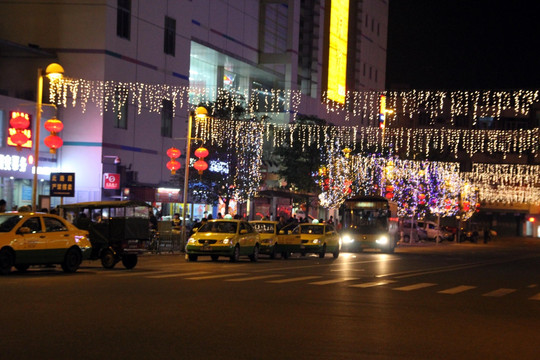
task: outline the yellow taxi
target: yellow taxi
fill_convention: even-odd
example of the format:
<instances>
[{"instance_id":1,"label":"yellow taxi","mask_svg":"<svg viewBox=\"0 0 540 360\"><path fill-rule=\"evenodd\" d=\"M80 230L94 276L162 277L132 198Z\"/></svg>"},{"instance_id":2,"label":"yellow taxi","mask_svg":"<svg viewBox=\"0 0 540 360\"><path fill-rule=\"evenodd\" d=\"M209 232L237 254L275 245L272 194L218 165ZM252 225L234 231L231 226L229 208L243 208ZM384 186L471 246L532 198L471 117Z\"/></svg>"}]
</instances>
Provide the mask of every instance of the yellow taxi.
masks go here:
<instances>
[{"instance_id":1,"label":"yellow taxi","mask_svg":"<svg viewBox=\"0 0 540 360\"><path fill-rule=\"evenodd\" d=\"M197 261L199 256L210 256L213 261L218 260L219 256L229 257L231 262L235 262L239 261L240 256L248 256L251 261L256 262L258 259L260 244L260 235L251 224L246 221L233 219L217 219L215 220L210 220L200 227L188 240L186 247L186 259L190 261Z\"/></svg>"},{"instance_id":2,"label":"yellow taxi","mask_svg":"<svg viewBox=\"0 0 540 360\"><path fill-rule=\"evenodd\" d=\"M92 250L87 231L79 229L61 217L52 214L28 212L29 213L14 212L10 213L0 213L0 274L8 274L13 266L21 272L25 271L32 265L45 265L60 264L64 271L70 273L77 271L82 261L89 258Z\"/></svg>"},{"instance_id":3,"label":"yellow taxi","mask_svg":"<svg viewBox=\"0 0 540 360\"><path fill-rule=\"evenodd\" d=\"M300 223L293 230L286 234L287 228L292 227L289 225L280 231L283 240L288 240L283 244L284 248L282 255L286 259L290 253L299 253L303 256L309 253L313 253L318 254L320 258L324 258L327 252L332 254L334 258L338 258L340 251L340 240L339 235L333 225L324 223Z\"/></svg>"},{"instance_id":4,"label":"yellow taxi","mask_svg":"<svg viewBox=\"0 0 540 360\"><path fill-rule=\"evenodd\" d=\"M269 255L273 259L275 258L276 254L280 252L278 238L278 228L279 222L275 221L258 220L254 221L250 221L250 223L260 235L260 246L259 253L262 254Z\"/></svg>"}]
</instances>

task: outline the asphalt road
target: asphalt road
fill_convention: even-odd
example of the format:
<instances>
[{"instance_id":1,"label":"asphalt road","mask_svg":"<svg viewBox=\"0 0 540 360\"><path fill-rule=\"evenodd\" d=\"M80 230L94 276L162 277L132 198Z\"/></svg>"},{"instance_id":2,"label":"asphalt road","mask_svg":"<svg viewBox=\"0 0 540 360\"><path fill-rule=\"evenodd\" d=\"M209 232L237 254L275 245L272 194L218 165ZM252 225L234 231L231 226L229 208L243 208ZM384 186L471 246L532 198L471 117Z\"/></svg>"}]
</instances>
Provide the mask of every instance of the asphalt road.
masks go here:
<instances>
[{"instance_id":1,"label":"asphalt road","mask_svg":"<svg viewBox=\"0 0 540 360\"><path fill-rule=\"evenodd\" d=\"M230 263L224 258L216 263L202 257L197 263L186 262L181 254L145 255L134 270L125 270L120 263L114 270L103 270L98 262L85 262L77 274L65 274L58 268L32 268L26 273L14 273L0 278L2 312L0 316L0 359L352 359L537 359L540 355L540 239L498 241L488 244L461 244L399 247L393 255L370 252L355 254L342 253L338 259L294 256L287 260L261 258L257 264L248 262Z\"/></svg>"}]
</instances>

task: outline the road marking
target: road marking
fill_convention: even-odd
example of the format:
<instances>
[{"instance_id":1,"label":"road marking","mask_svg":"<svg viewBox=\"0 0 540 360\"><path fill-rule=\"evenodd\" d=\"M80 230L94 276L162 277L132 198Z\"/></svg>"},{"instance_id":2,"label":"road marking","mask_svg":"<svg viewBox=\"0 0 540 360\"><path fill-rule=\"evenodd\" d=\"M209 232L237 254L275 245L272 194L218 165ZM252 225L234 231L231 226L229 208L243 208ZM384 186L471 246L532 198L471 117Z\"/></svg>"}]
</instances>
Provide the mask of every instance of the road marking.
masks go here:
<instances>
[{"instance_id":1,"label":"road marking","mask_svg":"<svg viewBox=\"0 0 540 360\"><path fill-rule=\"evenodd\" d=\"M180 272L172 274L158 275L151 276L147 276L147 278L157 279L164 278L182 277L187 276L200 275L208 273L209 272L202 272L182 273Z\"/></svg>"},{"instance_id":2,"label":"road marking","mask_svg":"<svg viewBox=\"0 0 540 360\"><path fill-rule=\"evenodd\" d=\"M315 285L325 285L343 282L355 280L359 279L357 278L340 278L342 279L337 279L322 281L315 282L311 282L310 284Z\"/></svg>"},{"instance_id":3,"label":"road marking","mask_svg":"<svg viewBox=\"0 0 540 360\"><path fill-rule=\"evenodd\" d=\"M232 273L230 274L212 275L206 276L196 277L188 278L185 279L189 280L199 280L214 279L228 277L238 276L245 275L245 273Z\"/></svg>"},{"instance_id":4,"label":"road marking","mask_svg":"<svg viewBox=\"0 0 540 360\"><path fill-rule=\"evenodd\" d=\"M269 283L285 283L299 281L307 280L312 279L320 278L322 276L303 276L305 277L300 277L284 279L280 280L266 281Z\"/></svg>"},{"instance_id":5,"label":"road marking","mask_svg":"<svg viewBox=\"0 0 540 360\"><path fill-rule=\"evenodd\" d=\"M539 286L536 284L532 284L527 287L529 288L535 288Z\"/></svg>"},{"instance_id":6,"label":"road marking","mask_svg":"<svg viewBox=\"0 0 540 360\"><path fill-rule=\"evenodd\" d=\"M380 280L382 281L371 282L358 284L352 285L349 287L354 287L365 288L379 286L385 285L396 282L397 281L391 280Z\"/></svg>"},{"instance_id":7,"label":"road marking","mask_svg":"<svg viewBox=\"0 0 540 360\"><path fill-rule=\"evenodd\" d=\"M138 276L145 275L150 274L148 273L155 274L165 273L168 271L159 271L151 272L140 270L136 271L132 271L120 273L108 273L103 276L110 277L121 277Z\"/></svg>"},{"instance_id":8,"label":"road marking","mask_svg":"<svg viewBox=\"0 0 540 360\"><path fill-rule=\"evenodd\" d=\"M534 296L529 298L531 300L540 300L540 293Z\"/></svg>"},{"instance_id":9,"label":"road marking","mask_svg":"<svg viewBox=\"0 0 540 360\"><path fill-rule=\"evenodd\" d=\"M330 266L334 267L339 266L359 264L384 262L401 260L403 259L397 258L387 258L383 259L371 260L361 261L357 261L338 263L318 263L314 265L294 266L294 264L298 264L294 261L288 261L292 266L286 266L279 268L273 268L272 271L289 270L303 269L310 268L319 268L323 266ZM267 268L262 270L256 270L252 272L267 272Z\"/></svg>"},{"instance_id":10,"label":"road marking","mask_svg":"<svg viewBox=\"0 0 540 360\"><path fill-rule=\"evenodd\" d=\"M283 275L264 275L260 276L255 276L242 278L228 279L224 280L226 281L233 282L237 282L248 281L265 279L269 278L285 276Z\"/></svg>"},{"instance_id":11,"label":"road marking","mask_svg":"<svg viewBox=\"0 0 540 360\"><path fill-rule=\"evenodd\" d=\"M407 291L417 290L419 289L434 286L438 284L432 283L417 283L419 284L415 284L407 286L396 288L395 288L392 290Z\"/></svg>"},{"instance_id":12,"label":"road marking","mask_svg":"<svg viewBox=\"0 0 540 360\"><path fill-rule=\"evenodd\" d=\"M516 289L512 289L502 288L485 294L483 294L483 296L494 297L501 297L514 292L516 291Z\"/></svg>"},{"instance_id":13,"label":"road marking","mask_svg":"<svg viewBox=\"0 0 540 360\"><path fill-rule=\"evenodd\" d=\"M463 292L476 288L476 286L469 286L461 285L463 286L459 286L440 291L437 293L446 294L455 294Z\"/></svg>"}]
</instances>

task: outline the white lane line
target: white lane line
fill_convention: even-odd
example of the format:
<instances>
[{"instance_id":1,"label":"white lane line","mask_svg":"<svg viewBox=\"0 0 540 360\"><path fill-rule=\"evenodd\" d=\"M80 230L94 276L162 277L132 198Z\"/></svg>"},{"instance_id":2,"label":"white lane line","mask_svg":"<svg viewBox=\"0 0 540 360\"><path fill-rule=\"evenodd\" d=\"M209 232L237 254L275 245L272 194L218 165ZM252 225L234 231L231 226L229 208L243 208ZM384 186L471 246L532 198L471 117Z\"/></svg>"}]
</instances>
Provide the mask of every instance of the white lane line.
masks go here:
<instances>
[{"instance_id":1,"label":"white lane line","mask_svg":"<svg viewBox=\"0 0 540 360\"><path fill-rule=\"evenodd\" d=\"M476 286L471 286L461 285L463 286L459 286L455 287L440 291L437 293L446 294L455 294L460 293L476 288Z\"/></svg>"},{"instance_id":2,"label":"white lane line","mask_svg":"<svg viewBox=\"0 0 540 360\"><path fill-rule=\"evenodd\" d=\"M344 282L349 281L356 280L359 278L341 278L339 279L335 279L323 281L313 282L312 282L308 284L315 285L326 285L331 284Z\"/></svg>"},{"instance_id":3,"label":"white lane line","mask_svg":"<svg viewBox=\"0 0 540 360\"><path fill-rule=\"evenodd\" d=\"M186 278L188 280L200 280L213 279L229 277L245 275L245 273L232 273L230 274L213 275L196 277Z\"/></svg>"},{"instance_id":4,"label":"white lane line","mask_svg":"<svg viewBox=\"0 0 540 360\"><path fill-rule=\"evenodd\" d=\"M156 279L164 278L183 277L187 276L200 275L208 273L209 272L202 272L182 273L180 272L172 274L159 275L151 276L147 276L147 278L151 278Z\"/></svg>"},{"instance_id":5,"label":"white lane line","mask_svg":"<svg viewBox=\"0 0 540 360\"><path fill-rule=\"evenodd\" d=\"M529 288L534 288L538 287L538 284L532 284L527 287Z\"/></svg>"},{"instance_id":6,"label":"white lane line","mask_svg":"<svg viewBox=\"0 0 540 360\"><path fill-rule=\"evenodd\" d=\"M394 290L405 291L411 291L420 289L437 285L438 284L432 283L417 283L419 284L415 284L407 286L396 288L392 289Z\"/></svg>"},{"instance_id":7,"label":"white lane line","mask_svg":"<svg viewBox=\"0 0 540 360\"><path fill-rule=\"evenodd\" d=\"M540 293L534 296L529 298L531 300L540 300Z\"/></svg>"},{"instance_id":8,"label":"white lane line","mask_svg":"<svg viewBox=\"0 0 540 360\"><path fill-rule=\"evenodd\" d=\"M322 277L320 276L303 276L305 277L300 277L284 279L280 280L266 281L269 283L285 283L299 281L314 279Z\"/></svg>"},{"instance_id":9,"label":"white lane line","mask_svg":"<svg viewBox=\"0 0 540 360\"><path fill-rule=\"evenodd\" d=\"M144 271L140 270L142 271L132 271L121 273L109 273L104 275L104 276L109 277L120 277L139 276L153 274L160 274L169 272L167 271L153 271L155 272Z\"/></svg>"},{"instance_id":10,"label":"white lane line","mask_svg":"<svg viewBox=\"0 0 540 360\"><path fill-rule=\"evenodd\" d=\"M256 276L240 278L231 279L227 279L224 281L234 282L251 281L255 280L259 280L271 278L285 276L283 275L262 275L260 276Z\"/></svg>"},{"instance_id":11,"label":"white lane line","mask_svg":"<svg viewBox=\"0 0 540 360\"><path fill-rule=\"evenodd\" d=\"M483 296L492 297L501 297L514 292L517 290L515 289L502 288L485 294L483 294Z\"/></svg>"},{"instance_id":12,"label":"white lane line","mask_svg":"<svg viewBox=\"0 0 540 360\"><path fill-rule=\"evenodd\" d=\"M393 280L382 280L380 281L379 281L364 283L352 285L350 287L366 288L371 287L386 285L392 283L397 282Z\"/></svg>"}]
</instances>

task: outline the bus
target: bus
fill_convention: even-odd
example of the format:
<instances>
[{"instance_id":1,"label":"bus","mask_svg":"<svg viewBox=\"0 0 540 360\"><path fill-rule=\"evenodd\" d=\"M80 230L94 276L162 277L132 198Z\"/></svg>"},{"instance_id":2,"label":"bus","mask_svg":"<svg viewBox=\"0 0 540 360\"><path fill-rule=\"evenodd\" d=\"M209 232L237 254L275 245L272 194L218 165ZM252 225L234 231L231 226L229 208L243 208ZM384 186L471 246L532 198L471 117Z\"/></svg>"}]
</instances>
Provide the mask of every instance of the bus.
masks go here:
<instances>
[{"instance_id":1,"label":"bus","mask_svg":"<svg viewBox=\"0 0 540 360\"><path fill-rule=\"evenodd\" d=\"M342 251L360 252L366 249L379 249L384 252L392 254L399 238L399 229L396 204L381 196L358 196L345 200L340 209L340 215L342 220L341 237Z\"/></svg>"}]
</instances>

